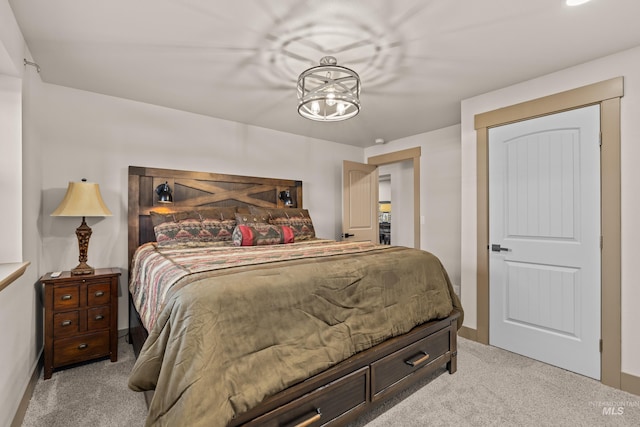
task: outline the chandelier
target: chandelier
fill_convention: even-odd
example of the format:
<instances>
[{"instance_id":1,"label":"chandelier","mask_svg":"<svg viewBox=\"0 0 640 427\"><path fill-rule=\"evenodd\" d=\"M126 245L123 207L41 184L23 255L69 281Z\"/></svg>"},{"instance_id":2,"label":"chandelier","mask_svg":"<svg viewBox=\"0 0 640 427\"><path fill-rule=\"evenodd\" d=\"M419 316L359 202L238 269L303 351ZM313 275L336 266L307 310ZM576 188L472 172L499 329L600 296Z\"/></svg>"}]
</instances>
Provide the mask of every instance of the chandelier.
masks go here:
<instances>
[{"instance_id":1,"label":"chandelier","mask_svg":"<svg viewBox=\"0 0 640 427\"><path fill-rule=\"evenodd\" d=\"M361 84L358 74L352 70L338 65L335 57L325 56L320 61L320 65L308 69L299 76L297 84L298 101L298 113L306 118L317 121L339 121L348 119L358 114L360 110L360 103L359 99Z\"/></svg>"}]
</instances>

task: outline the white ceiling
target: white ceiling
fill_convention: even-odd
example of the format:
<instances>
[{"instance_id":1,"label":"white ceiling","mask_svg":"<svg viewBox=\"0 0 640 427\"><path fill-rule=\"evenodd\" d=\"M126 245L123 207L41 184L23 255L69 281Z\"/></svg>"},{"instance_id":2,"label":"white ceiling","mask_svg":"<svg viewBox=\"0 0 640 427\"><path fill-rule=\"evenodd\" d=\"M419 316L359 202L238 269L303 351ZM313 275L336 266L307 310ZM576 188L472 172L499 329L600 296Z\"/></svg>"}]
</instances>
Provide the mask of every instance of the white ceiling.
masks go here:
<instances>
[{"instance_id":1,"label":"white ceiling","mask_svg":"<svg viewBox=\"0 0 640 427\"><path fill-rule=\"evenodd\" d=\"M302 135L365 147L373 144L376 138L392 140L460 123L460 100L640 45L640 0L595 0L578 7L568 7L560 0L234 0L8 0L45 82L115 96ZM298 74L328 54L335 56L340 64L359 72L362 80L361 114L345 122L319 123L302 118L297 114L296 83Z\"/></svg>"}]
</instances>

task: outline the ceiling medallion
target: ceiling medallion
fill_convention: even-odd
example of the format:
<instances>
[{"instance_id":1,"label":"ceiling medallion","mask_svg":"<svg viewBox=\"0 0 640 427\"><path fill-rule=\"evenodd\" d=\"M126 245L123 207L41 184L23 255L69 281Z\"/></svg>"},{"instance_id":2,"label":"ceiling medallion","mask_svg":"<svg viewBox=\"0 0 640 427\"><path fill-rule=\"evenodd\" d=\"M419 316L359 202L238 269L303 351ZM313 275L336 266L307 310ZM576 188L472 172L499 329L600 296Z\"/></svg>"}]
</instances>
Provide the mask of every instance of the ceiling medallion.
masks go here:
<instances>
[{"instance_id":1,"label":"ceiling medallion","mask_svg":"<svg viewBox=\"0 0 640 427\"><path fill-rule=\"evenodd\" d=\"M320 61L320 65L308 69L299 76L297 84L298 104L298 111L301 116L316 121L340 121L348 119L358 114L360 110L360 97L361 83L358 74L349 68L337 65L337 59L331 56L325 56Z\"/></svg>"}]
</instances>

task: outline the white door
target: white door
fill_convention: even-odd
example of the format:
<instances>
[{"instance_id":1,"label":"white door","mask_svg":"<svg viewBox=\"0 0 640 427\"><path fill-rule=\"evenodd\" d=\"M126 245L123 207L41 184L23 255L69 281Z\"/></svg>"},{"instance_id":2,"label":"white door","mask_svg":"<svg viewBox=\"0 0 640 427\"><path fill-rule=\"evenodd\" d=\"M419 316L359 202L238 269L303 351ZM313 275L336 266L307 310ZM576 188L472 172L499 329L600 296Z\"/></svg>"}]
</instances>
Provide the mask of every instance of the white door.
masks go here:
<instances>
[{"instance_id":1,"label":"white door","mask_svg":"<svg viewBox=\"0 0 640 427\"><path fill-rule=\"evenodd\" d=\"M379 242L378 216L378 195L379 187L377 166L347 161L343 161L343 238L353 240Z\"/></svg>"},{"instance_id":2,"label":"white door","mask_svg":"<svg viewBox=\"0 0 640 427\"><path fill-rule=\"evenodd\" d=\"M596 379L600 379L600 291L601 287L600 236L600 106L591 106L490 129L489 136L490 344Z\"/></svg>"}]
</instances>

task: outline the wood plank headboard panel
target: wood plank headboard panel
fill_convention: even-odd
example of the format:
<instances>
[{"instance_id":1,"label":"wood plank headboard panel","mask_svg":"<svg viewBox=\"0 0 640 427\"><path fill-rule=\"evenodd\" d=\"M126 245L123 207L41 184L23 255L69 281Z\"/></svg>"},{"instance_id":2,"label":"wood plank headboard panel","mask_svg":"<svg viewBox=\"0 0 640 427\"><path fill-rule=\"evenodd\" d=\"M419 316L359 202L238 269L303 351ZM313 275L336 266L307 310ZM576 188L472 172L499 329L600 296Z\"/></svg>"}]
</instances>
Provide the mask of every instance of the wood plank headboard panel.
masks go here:
<instances>
[{"instance_id":1,"label":"wood plank headboard panel","mask_svg":"<svg viewBox=\"0 0 640 427\"><path fill-rule=\"evenodd\" d=\"M198 207L219 207L236 206L240 208L252 206L265 207L284 207L283 201L278 196L281 191L289 190L293 203L293 207L302 207L302 181L220 174L212 173L129 166L128 189L128 259L130 264L134 251L142 244L155 239L149 211L175 211ZM166 181L173 191L173 204L159 203L155 188Z\"/></svg>"}]
</instances>

